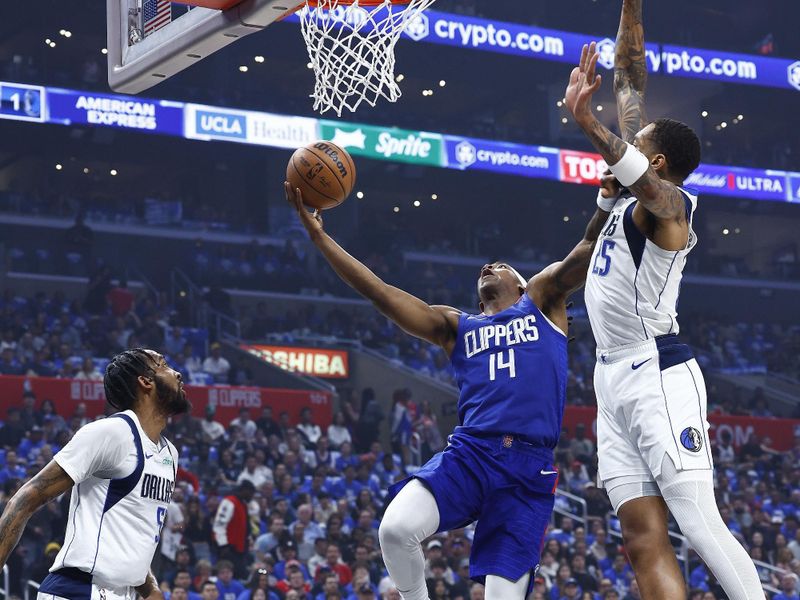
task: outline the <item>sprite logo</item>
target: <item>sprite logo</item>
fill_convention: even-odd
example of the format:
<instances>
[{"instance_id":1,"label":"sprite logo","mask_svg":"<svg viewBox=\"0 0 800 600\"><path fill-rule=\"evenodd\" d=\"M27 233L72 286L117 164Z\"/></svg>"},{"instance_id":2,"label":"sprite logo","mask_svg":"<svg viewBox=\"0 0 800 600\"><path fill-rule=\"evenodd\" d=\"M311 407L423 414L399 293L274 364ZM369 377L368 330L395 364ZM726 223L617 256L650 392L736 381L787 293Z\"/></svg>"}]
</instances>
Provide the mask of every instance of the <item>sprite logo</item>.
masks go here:
<instances>
[{"instance_id":1,"label":"sprite logo","mask_svg":"<svg viewBox=\"0 0 800 600\"><path fill-rule=\"evenodd\" d=\"M424 132L412 131L394 128L384 128L360 124L345 124L338 122L321 120L321 136L344 148L354 155L364 156L376 159L434 166L444 166L443 156L444 142L441 135Z\"/></svg>"}]
</instances>

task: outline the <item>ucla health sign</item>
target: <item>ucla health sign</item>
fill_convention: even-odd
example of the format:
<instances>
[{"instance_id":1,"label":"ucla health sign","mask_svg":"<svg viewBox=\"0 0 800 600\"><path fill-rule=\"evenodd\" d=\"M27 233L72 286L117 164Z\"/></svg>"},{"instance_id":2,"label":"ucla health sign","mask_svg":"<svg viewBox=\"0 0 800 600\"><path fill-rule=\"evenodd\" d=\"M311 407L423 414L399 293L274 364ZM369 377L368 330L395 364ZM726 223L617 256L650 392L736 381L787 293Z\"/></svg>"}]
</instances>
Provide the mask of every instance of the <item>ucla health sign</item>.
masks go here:
<instances>
[{"instance_id":1,"label":"ucla health sign","mask_svg":"<svg viewBox=\"0 0 800 600\"><path fill-rule=\"evenodd\" d=\"M319 137L317 131L317 119L250 111L241 111L201 105L187 104L184 113L185 137L189 139L227 141L281 148L293 149L311 143Z\"/></svg>"},{"instance_id":2,"label":"ucla health sign","mask_svg":"<svg viewBox=\"0 0 800 600\"><path fill-rule=\"evenodd\" d=\"M47 88L48 122L66 125L94 125L179 136L183 135L183 103L118 95L96 94L57 88Z\"/></svg>"}]
</instances>

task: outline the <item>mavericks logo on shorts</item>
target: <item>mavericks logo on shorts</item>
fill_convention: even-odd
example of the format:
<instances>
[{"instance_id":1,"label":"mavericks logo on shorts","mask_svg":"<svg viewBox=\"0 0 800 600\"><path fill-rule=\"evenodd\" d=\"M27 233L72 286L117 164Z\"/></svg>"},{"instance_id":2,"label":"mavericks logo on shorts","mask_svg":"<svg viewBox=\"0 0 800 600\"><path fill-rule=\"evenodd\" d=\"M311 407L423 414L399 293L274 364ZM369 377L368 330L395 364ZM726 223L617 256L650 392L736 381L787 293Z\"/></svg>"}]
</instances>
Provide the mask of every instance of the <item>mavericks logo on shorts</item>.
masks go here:
<instances>
[{"instance_id":1,"label":"mavericks logo on shorts","mask_svg":"<svg viewBox=\"0 0 800 600\"><path fill-rule=\"evenodd\" d=\"M680 440L683 446L692 452L698 452L702 449L703 439L701 433L696 428L688 427L681 432Z\"/></svg>"}]
</instances>

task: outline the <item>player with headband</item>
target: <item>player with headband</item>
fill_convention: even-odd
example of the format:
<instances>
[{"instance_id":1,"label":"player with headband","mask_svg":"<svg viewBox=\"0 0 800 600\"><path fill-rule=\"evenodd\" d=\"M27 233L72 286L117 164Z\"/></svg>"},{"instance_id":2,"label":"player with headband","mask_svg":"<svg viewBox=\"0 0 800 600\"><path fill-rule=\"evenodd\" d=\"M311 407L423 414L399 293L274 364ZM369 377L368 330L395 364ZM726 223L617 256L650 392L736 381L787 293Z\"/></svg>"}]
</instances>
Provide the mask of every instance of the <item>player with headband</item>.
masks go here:
<instances>
[{"instance_id":1,"label":"player with headband","mask_svg":"<svg viewBox=\"0 0 800 600\"><path fill-rule=\"evenodd\" d=\"M644 96L647 77L641 0L624 0L616 45L614 88L623 140L610 132L592 113L592 97L602 82L594 70L599 56L594 43L583 49L580 65L572 71L565 98L569 110L624 189L601 234L587 275L585 302L598 349L595 382L598 406L597 424L599 476L620 519L625 546L644 599L686 598L685 584L667 533L669 510L694 549L707 564L731 600L765 598L753 563L722 521L715 502L712 458L709 446L705 384L691 349L678 339L677 307L682 273L687 257L698 241L691 225L697 205L696 194L681 185L700 163L700 140L688 125L665 117L648 123L644 111Z\"/></svg>"},{"instance_id":2,"label":"player with headband","mask_svg":"<svg viewBox=\"0 0 800 600\"><path fill-rule=\"evenodd\" d=\"M300 190L292 190L286 183L286 193L312 240L340 277L406 332L443 348L450 357L460 391L458 406L459 422L445 450L435 456L409 479L389 488L392 499L381 522L379 534L384 560L390 575L404 600L428 600L421 541L438 532L459 528L478 520L470 561L470 577L486 584L487 600L524 600L530 591L544 535L551 516L558 474L553 465L553 449L558 441L565 402L567 375L567 297L582 286L592 249L609 212L598 208L581 241L564 260L549 266L528 281L506 262L496 262L482 266L477 280L480 314L467 314L449 306L433 306L384 282L325 233L318 210L313 215L304 208Z\"/></svg>"}]
</instances>

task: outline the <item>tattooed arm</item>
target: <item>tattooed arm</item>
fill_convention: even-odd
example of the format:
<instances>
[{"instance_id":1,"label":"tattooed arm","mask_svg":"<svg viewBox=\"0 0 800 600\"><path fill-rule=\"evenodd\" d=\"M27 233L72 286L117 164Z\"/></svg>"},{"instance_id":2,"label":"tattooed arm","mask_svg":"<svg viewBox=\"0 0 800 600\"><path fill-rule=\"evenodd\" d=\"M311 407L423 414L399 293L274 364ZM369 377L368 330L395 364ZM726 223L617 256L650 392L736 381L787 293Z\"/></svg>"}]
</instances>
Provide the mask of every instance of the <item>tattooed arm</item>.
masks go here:
<instances>
[{"instance_id":1,"label":"tattooed arm","mask_svg":"<svg viewBox=\"0 0 800 600\"><path fill-rule=\"evenodd\" d=\"M623 157L628 147L626 142L614 134L598 121L591 109L591 101L593 94L600 88L602 77L594 72L599 55L596 51L596 45L593 41L588 47L584 45L579 66L572 71L566 93L567 106L578 124L608 165L616 165ZM643 175L629 188L643 207L658 219L672 223L678 223L683 229L686 224L686 210L682 194L675 185L660 178L651 165Z\"/></svg>"},{"instance_id":2,"label":"tattooed arm","mask_svg":"<svg viewBox=\"0 0 800 600\"><path fill-rule=\"evenodd\" d=\"M4 565L20 538L30 517L41 507L48 502L69 490L73 485L73 481L57 463L51 460L39 473L21 487L17 493L10 499L0 519L0 568Z\"/></svg>"},{"instance_id":3,"label":"tattooed arm","mask_svg":"<svg viewBox=\"0 0 800 600\"><path fill-rule=\"evenodd\" d=\"M635 135L647 124L644 105L644 98L647 82L647 71L642 20L642 0L624 0L620 22L616 40L614 74L614 91L616 96L618 116L621 135L626 142L632 143Z\"/></svg>"}]
</instances>

